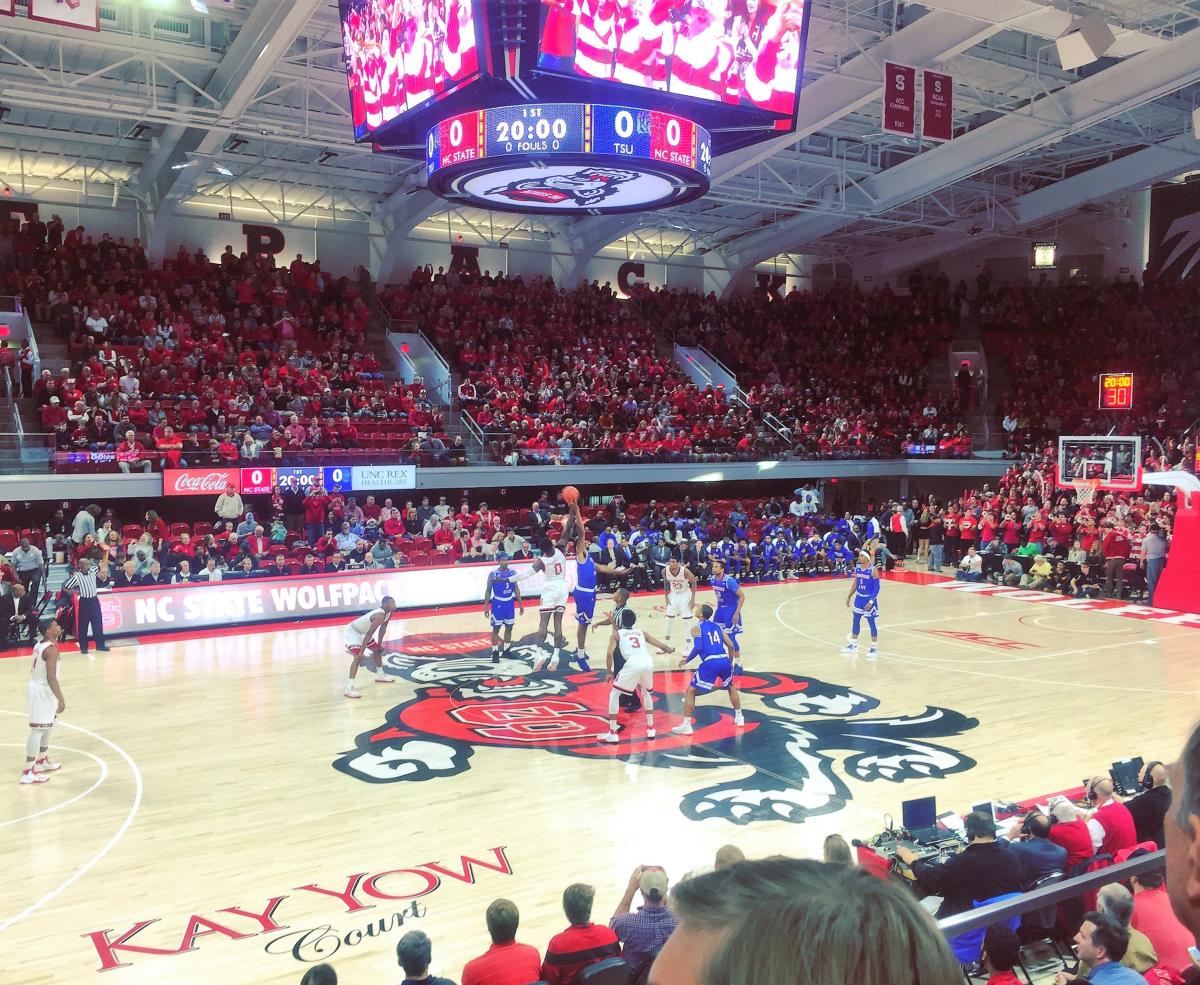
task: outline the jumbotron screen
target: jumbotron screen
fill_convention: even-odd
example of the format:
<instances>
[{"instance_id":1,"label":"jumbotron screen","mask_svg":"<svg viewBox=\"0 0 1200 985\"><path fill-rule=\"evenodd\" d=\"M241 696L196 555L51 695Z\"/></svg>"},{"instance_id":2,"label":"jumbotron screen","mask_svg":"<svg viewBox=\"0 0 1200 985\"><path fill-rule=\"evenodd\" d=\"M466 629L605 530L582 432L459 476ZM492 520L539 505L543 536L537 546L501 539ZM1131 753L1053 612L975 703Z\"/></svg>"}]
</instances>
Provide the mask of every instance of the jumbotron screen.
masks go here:
<instances>
[{"instance_id":1,"label":"jumbotron screen","mask_svg":"<svg viewBox=\"0 0 1200 985\"><path fill-rule=\"evenodd\" d=\"M375 133L387 124L479 73L479 46L472 0L339 0L342 30L355 139L361 140Z\"/></svg>"},{"instance_id":2,"label":"jumbotron screen","mask_svg":"<svg viewBox=\"0 0 1200 985\"><path fill-rule=\"evenodd\" d=\"M624 84L712 102L752 107L786 116L794 115L803 65L808 7L806 0L544 0L538 63L541 70Z\"/></svg>"}]
</instances>

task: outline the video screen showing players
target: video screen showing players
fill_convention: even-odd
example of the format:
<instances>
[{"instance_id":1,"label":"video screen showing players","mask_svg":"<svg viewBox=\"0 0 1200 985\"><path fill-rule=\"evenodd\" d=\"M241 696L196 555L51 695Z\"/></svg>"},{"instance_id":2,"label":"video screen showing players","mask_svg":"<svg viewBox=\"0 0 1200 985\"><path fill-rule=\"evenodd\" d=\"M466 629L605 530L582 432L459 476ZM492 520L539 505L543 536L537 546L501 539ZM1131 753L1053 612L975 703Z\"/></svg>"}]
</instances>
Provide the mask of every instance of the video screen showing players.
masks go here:
<instances>
[{"instance_id":1,"label":"video screen showing players","mask_svg":"<svg viewBox=\"0 0 1200 985\"><path fill-rule=\"evenodd\" d=\"M471 0L340 0L343 41L355 138L360 139L478 72L479 64L474 10Z\"/></svg>"},{"instance_id":2,"label":"video screen showing players","mask_svg":"<svg viewBox=\"0 0 1200 985\"><path fill-rule=\"evenodd\" d=\"M538 66L545 70L622 83L732 105L751 106L788 116L794 112L802 65L807 0L543 0L543 17Z\"/></svg>"}]
</instances>

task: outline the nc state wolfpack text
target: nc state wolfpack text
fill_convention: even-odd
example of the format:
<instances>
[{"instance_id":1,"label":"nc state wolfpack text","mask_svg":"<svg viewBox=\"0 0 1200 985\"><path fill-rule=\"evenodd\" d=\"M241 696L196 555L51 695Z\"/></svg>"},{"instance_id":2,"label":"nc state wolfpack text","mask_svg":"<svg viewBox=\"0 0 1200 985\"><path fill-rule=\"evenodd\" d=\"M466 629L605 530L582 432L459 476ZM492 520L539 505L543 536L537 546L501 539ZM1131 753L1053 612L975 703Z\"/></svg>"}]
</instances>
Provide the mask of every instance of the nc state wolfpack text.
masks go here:
<instances>
[{"instance_id":1,"label":"nc state wolfpack text","mask_svg":"<svg viewBox=\"0 0 1200 985\"><path fill-rule=\"evenodd\" d=\"M140 920L124 931L109 928L84 934L94 947L100 961L99 972L130 966L135 956L174 956L199 949L199 939L215 935L236 941L289 929L289 924L283 921L284 904L291 896L278 894L255 906L228 906L215 909L213 917L195 913L189 916L181 931L169 936L161 928L147 929L161 922L161 918ZM444 866L437 862L426 862L412 867L381 870L375 873L361 872L347 876L341 885L323 886L314 883L293 887L292 892L310 894L336 901L345 913L355 913L376 908L376 901L416 900L435 892L445 879L471 884L476 883L476 867L509 876L513 873L503 845L488 850L491 859L461 855L456 865Z\"/></svg>"}]
</instances>

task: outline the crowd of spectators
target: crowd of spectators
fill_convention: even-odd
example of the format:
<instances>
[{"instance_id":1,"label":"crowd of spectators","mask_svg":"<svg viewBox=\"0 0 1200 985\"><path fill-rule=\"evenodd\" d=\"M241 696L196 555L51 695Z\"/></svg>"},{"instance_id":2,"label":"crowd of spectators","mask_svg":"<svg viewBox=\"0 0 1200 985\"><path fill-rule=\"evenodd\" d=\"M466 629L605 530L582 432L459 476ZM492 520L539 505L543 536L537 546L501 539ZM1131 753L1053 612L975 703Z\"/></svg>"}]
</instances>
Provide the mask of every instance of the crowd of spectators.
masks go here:
<instances>
[{"instance_id":1,"label":"crowd of spectators","mask_svg":"<svg viewBox=\"0 0 1200 985\"><path fill-rule=\"evenodd\" d=\"M425 464L459 464L467 454L442 431L442 418L419 383L406 386L384 379L382 366L364 341L370 312L358 281L326 274L319 263L297 255L286 267L276 267L273 258L236 254L228 246L216 262L184 247L159 266L150 265L140 242L104 234L97 242L80 227L61 237L48 235L35 247L34 262L3 273L3 291L19 295L40 322L53 326L68 341L71 367L22 382L63 460L80 459L115 464L123 471L148 471L157 465L218 464L265 459L294 461L306 453L336 450L348 460L405 458Z\"/></svg>"},{"instance_id":2,"label":"crowd of spectators","mask_svg":"<svg viewBox=\"0 0 1200 985\"><path fill-rule=\"evenodd\" d=\"M792 454L808 458L880 457L897 454L938 454L945 457L970 455L971 441L957 394L936 395L929 386L925 370L936 357L946 353L966 302L966 284L952 291L944 276L929 283L918 277L911 280L909 296L896 295L889 286L869 292L850 286L815 292L792 291L782 298L764 291L720 301L713 297L667 290L641 292L637 301L646 318L666 327L680 343L702 345L734 371L752 406L766 410L782 421L792 438Z\"/></svg>"},{"instance_id":3,"label":"crowd of spectators","mask_svg":"<svg viewBox=\"0 0 1200 985\"><path fill-rule=\"evenodd\" d=\"M1182 460L1185 452L1176 437L1191 424L1200 410L1192 383L1200 374L1200 357L1193 343L1200 311L1200 287L1193 278L1158 282L1149 273L1141 286L1132 280L1086 285L981 286L978 316L990 361L1005 360L1013 382L1008 402L1001 409L1009 450L1017 454L1037 451L1060 434L1104 434L1116 425L1122 433L1158 436L1172 465ZM1105 372L1132 372L1134 376L1133 412L1123 415L1097 410L1098 375Z\"/></svg>"},{"instance_id":4,"label":"crowd of spectators","mask_svg":"<svg viewBox=\"0 0 1200 985\"><path fill-rule=\"evenodd\" d=\"M406 286L389 288L379 296L392 316L414 320L462 374L458 400L482 431L493 458L512 462L627 462L762 459L778 452L781 438L745 406L737 403L720 387L697 387L659 346L653 328L609 289L593 284L564 292L548 280L417 268Z\"/></svg>"}]
</instances>

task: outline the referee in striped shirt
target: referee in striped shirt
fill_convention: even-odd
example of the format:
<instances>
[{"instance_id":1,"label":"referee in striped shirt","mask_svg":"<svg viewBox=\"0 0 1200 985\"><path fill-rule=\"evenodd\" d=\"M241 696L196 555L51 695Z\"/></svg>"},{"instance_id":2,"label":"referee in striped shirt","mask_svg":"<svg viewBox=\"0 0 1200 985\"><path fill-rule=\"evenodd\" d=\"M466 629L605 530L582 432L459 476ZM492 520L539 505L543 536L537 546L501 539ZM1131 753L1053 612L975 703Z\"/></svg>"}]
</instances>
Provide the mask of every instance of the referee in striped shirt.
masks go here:
<instances>
[{"instance_id":1,"label":"referee in striped shirt","mask_svg":"<svg viewBox=\"0 0 1200 985\"><path fill-rule=\"evenodd\" d=\"M78 563L78 570L67 578L62 590L76 594L76 611L77 631L80 653L88 653L89 633L95 642L97 651L107 652L108 650L103 630L101 606L98 597L98 588L107 586L107 581L100 578L98 572L93 571L92 561L83 557Z\"/></svg>"}]
</instances>

